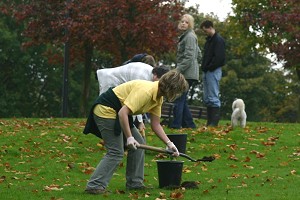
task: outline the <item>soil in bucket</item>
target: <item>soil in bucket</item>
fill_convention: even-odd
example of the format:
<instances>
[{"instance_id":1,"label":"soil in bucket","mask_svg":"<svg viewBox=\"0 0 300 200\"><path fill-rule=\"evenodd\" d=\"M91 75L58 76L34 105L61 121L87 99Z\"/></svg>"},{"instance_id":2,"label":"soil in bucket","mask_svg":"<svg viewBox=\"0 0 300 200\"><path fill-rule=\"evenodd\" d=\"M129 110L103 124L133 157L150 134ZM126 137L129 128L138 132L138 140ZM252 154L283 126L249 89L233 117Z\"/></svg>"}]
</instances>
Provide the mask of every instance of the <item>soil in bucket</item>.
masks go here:
<instances>
[{"instance_id":1,"label":"soil in bucket","mask_svg":"<svg viewBox=\"0 0 300 200\"><path fill-rule=\"evenodd\" d=\"M181 183L182 174L183 166L184 161L162 160L157 160L158 175L159 183L159 188L166 188L170 189L179 188Z\"/></svg>"},{"instance_id":2,"label":"soil in bucket","mask_svg":"<svg viewBox=\"0 0 300 200\"><path fill-rule=\"evenodd\" d=\"M168 138L172 141L177 148L180 153L186 153L186 148L187 138L187 134L167 134Z\"/></svg>"}]
</instances>

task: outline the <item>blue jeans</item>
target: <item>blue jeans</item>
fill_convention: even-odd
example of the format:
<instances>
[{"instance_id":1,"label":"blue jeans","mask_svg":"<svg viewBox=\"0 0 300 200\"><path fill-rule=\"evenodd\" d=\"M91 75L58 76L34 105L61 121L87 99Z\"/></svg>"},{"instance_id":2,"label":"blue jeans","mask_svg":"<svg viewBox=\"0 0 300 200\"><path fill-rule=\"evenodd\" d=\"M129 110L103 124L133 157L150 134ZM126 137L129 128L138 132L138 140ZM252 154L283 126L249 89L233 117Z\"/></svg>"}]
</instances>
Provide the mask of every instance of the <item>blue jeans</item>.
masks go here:
<instances>
[{"instance_id":1,"label":"blue jeans","mask_svg":"<svg viewBox=\"0 0 300 200\"><path fill-rule=\"evenodd\" d=\"M174 118L170 127L171 128L179 129L180 128L196 128L196 126L194 122L188 106L187 97L188 92L185 92L181 97L177 98L174 102L173 114ZM190 88L192 84L192 81L187 80L189 84Z\"/></svg>"},{"instance_id":2,"label":"blue jeans","mask_svg":"<svg viewBox=\"0 0 300 200\"><path fill-rule=\"evenodd\" d=\"M204 71L202 76L203 80L203 98L204 104L208 107L221 107L221 103L219 97L220 90L219 89L219 83L221 79L222 75L222 71L221 67L220 67L215 70L211 72L209 71L205 72Z\"/></svg>"}]
</instances>

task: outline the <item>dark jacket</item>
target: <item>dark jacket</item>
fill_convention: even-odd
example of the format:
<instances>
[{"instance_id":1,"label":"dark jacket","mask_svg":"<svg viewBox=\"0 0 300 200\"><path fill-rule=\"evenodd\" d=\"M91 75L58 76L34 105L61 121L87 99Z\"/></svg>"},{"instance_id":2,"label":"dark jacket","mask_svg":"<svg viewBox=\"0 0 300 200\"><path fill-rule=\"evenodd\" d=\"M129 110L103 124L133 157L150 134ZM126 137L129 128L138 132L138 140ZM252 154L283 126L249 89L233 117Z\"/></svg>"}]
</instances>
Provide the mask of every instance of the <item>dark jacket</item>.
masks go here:
<instances>
[{"instance_id":1,"label":"dark jacket","mask_svg":"<svg viewBox=\"0 0 300 200\"><path fill-rule=\"evenodd\" d=\"M102 138L101 134L94 119L94 111L95 106L99 104L113 108L116 112L116 120L114 128L114 132L116 136L121 134L121 127L119 122L118 113L122 106L118 98L110 87L107 91L98 96L93 105L90 111L83 133L86 134L92 133L93 134L100 138ZM131 116L128 116L130 127L131 129L133 126L133 120Z\"/></svg>"},{"instance_id":2,"label":"dark jacket","mask_svg":"<svg viewBox=\"0 0 300 200\"><path fill-rule=\"evenodd\" d=\"M133 62L142 62L143 58L148 55L145 53L140 53L142 54L137 54L134 56L129 60L123 63L123 65Z\"/></svg>"},{"instance_id":3,"label":"dark jacket","mask_svg":"<svg viewBox=\"0 0 300 200\"><path fill-rule=\"evenodd\" d=\"M204 72L210 71L214 71L216 69L225 65L225 42L223 38L217 33L215 33L211 38L210 36L206 38L206 42L204 48L204 54L202 58L202 65L201 67Z\"/></svg>"}]
</instances>

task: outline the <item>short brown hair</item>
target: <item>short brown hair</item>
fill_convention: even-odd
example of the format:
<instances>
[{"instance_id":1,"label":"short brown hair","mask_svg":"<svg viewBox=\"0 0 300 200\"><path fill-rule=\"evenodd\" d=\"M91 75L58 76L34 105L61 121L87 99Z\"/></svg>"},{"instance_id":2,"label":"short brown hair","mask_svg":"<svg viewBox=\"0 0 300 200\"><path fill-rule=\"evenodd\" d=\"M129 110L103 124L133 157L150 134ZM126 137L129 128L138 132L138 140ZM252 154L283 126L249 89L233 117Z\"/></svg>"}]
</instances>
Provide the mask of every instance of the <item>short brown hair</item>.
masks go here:
<instances>
[{"instance_id":1,"label":"short brown hair","mask_svg":"<svg viewBox=\"0 0 300 200\"><path fill-rule=\"evenodd\" d=\"M166 97L167 101L173 102L171 101L173 101L182 94L182 93L187 91L189 87L187 81L186 81L184 76L179 72L175 70L171 70L162 76L159 81L159 94L165 97Z\"/></svg>"},{"instance_id":2,"label":"short brown hair","mask_svg":"<svg viewBox=\"0 0 300 200\"><path fill-rule=\"evenodd\" d=\"M147 55L143 57L141 61L147 64L153 66L151 67L156 67L156 63L154 57L150 55Z\"/></svg>"},{"instance_id":3,"label":"short brown hair","mask_svg":"<svg viewBox=\"0 0 300 200\"><path fill-rule=\"evenodd\" d=\"M200 28L203 29L203 27L207 29L208 28L212 27L213 29L214 25L213 27L213 22L209 20L205 20L205 21L201 23Z\"/></svg>"}]
</instances>

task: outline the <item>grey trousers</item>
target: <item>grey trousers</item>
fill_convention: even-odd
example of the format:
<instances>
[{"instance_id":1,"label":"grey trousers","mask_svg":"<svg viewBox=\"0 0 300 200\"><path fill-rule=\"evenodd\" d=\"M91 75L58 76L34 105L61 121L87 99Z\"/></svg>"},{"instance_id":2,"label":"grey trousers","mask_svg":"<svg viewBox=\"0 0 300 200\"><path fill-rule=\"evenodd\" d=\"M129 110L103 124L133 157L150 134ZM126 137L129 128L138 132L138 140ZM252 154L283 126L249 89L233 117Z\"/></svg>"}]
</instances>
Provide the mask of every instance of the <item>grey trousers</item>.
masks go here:
<instances>
[{"instance_id":1,"label":"grey trousers","mask_svg":"<svg viewBox=\"0 0 300 200\"><path fill-rule=\"evenodd\" d=\"M116 136L114 132L115 119L105 119L94 115L94 119L101 133L107 153L106 153L97 166L95 170L87 184L87 189L106 189L112 177L120 162L122 161L124 154L123 134ZM132 188L139 187L143 186L144 176L144 150L140 149L134 150L129 149L127 157L126 174L126 188ZM139 143L144 144L145 142L143 138L135 127L131 129L132 135Z\"/></svg>"}]
</instances>

